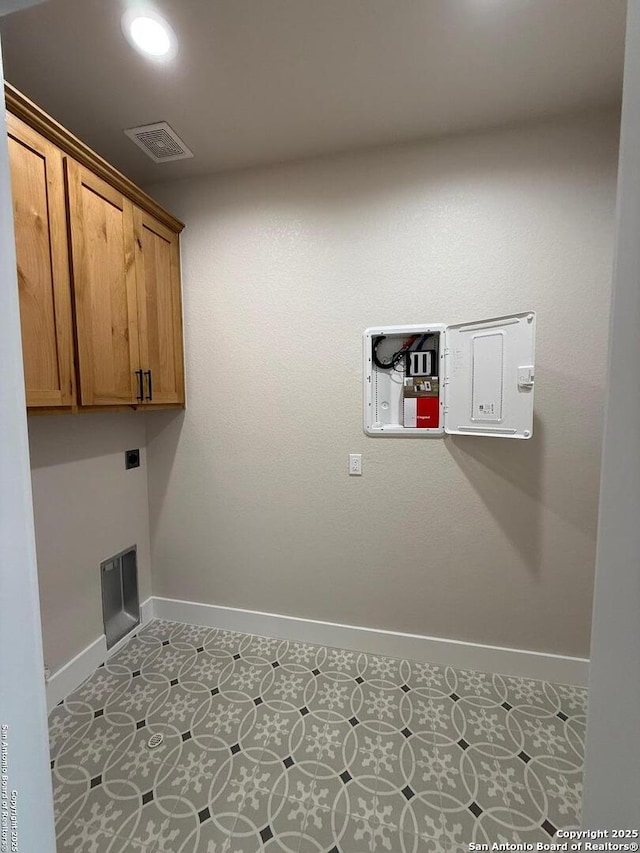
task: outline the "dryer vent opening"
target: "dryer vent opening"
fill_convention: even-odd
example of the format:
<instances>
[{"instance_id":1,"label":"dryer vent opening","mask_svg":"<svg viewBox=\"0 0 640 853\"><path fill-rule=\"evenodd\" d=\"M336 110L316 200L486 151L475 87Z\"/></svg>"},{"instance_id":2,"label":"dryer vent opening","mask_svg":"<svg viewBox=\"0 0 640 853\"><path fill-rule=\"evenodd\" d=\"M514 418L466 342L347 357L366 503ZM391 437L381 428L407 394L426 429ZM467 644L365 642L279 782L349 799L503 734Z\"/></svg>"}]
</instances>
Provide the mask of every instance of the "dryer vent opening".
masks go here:
<instances>
[{"instance_id":1,"label":"dryer vent opening","mask_svg":"<svg viewBox=\"0 0 640 853\"><path fill-rule=\"evenodd\" d=\"M140 614L137 569L137 553L136 546L133 547L103 562L100 566L104 628L108 650L140 624Z\"/></svg>"}]
</instances>

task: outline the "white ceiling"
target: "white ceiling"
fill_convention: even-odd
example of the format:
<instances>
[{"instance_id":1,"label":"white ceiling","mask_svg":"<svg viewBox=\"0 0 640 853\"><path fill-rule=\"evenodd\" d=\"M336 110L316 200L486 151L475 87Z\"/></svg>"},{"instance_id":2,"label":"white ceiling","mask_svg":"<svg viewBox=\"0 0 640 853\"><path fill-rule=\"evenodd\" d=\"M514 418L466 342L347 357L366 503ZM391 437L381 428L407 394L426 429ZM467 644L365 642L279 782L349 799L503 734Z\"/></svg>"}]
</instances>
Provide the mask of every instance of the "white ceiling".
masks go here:
<instances>
[{"instance_id":1,"label":"white ceiling","mask_svg":"<svg viewBox=\"0 0 640 853\"><path fill-rule=\"evenodd\" d=\"M7 78L129 176L143 183L457 132L604 105L620 100L626 0L149 0L171 23L179 39L179 56L167 67L150 63L131 49L121 33L120 18L127 0L53 0L9 16L0 22ZM156 165L123 134L123 128L167 120L195 153L195 159Z\"/></svg>"}]
</instances>

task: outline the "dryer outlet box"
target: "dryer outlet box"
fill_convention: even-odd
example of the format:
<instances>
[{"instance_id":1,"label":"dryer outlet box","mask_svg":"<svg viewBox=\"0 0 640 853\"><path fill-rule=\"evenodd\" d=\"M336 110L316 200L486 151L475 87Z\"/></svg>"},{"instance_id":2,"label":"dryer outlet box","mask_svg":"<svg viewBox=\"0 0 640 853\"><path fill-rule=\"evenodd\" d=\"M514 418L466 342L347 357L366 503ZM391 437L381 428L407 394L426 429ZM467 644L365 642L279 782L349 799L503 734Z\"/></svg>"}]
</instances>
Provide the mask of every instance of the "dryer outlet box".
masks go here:
<instances>
[{"instance_id":1,"label":"dryer outlet box","mask_svg":"<svg viewBox=\"0 0 640 853\"><path fill-rule=\"evenodd\" d=\"M140 453L139 449L134 449L125 451L125 465L127 470L132 468L136 468L140 466Z\"/></svg>"}]
</instances>

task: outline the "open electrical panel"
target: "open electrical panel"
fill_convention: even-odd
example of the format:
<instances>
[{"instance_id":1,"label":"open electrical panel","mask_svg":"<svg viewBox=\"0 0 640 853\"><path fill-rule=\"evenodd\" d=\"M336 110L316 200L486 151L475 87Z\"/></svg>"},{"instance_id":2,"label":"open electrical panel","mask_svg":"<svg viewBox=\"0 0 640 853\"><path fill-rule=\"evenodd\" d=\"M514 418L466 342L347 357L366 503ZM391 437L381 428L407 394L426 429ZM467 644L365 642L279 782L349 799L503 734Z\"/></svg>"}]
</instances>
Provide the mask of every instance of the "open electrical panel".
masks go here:
<instances>
[{"instance_id":1,"label":"open electrical panel","mask_svg":"<svg viewBox=\"0 0 640 853\"><path fill-rule=\"evenodd\" d=\"M527 439L533 435L533 397L535 366L535 312L526 313L457 325L434 324L367 328L363 336L364 382L364 432L372 436L440 436L444 433Z\"/></svg>"}]
</instances>

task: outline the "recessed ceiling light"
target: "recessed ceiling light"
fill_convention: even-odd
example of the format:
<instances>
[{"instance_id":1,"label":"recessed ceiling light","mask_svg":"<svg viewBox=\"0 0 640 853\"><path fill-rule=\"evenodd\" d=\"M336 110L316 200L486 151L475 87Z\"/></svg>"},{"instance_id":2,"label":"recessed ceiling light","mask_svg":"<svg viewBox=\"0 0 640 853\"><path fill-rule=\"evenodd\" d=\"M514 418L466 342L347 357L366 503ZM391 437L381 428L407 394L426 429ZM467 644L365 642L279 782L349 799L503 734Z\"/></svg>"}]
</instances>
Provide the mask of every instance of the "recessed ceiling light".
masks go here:
<instances>
[{"instance_id":1,"label":"recessed ceiling light","mask_svg":"<svg viewBox=\"0 0 640 853\"><path fill-rule=\"evenodd\" d=\"M127 10L122 19L122 26L124 34L131 45L142 54L154 60L166 61L174 57L177 52L177 40L174 32L165 19L152 9L142 9L138 8Z\"/></svg>"}]
</instances>

